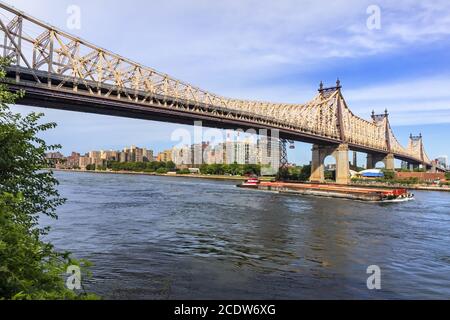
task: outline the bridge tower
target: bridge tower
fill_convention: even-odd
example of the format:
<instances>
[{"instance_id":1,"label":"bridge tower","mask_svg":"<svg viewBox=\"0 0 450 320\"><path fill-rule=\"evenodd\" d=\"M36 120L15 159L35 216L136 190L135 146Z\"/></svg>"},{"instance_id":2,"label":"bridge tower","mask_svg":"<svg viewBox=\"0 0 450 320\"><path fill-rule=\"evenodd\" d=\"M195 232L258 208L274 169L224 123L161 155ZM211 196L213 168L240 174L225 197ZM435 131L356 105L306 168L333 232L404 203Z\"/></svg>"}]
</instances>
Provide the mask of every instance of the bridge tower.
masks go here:
<instances>
[{"instance_id":1,"label":"bridge tower","mask_svg":"<svg viewBox=\"0 0 450 320\"><path fill-rule=\"evenodd\" d=\"M341 143L337 145L324 145L314 144L312 150L311 176L310 179L311 182L318 182L322 183L325 182L325 167L324 162L326 157L333 156L336 161L336 184L349 184L350 178L349 147L345 135L345 131L341 98L341 88L342 88L340 80L338 79L335 87L324 88L323 82L320 83L319 92L321 97L325 98L339 90L339 94L337 98L335 114L337 120L337 124L340 137Z\"/></svg>"},{"instance_id":2,"label":"bridge tower","mask_svg":"<svg viewBox=\"0 0 450 320\"><path fill-rule=\"evenodd\" d=\"M416 135L410 134L408 145L408 151L417 156L421 163L410 164L410 169L414 170L416 168L421 164L423 165L426 161L425 161L426 156L425 155L423 141L423 137L421 133L418 134L420 135Z\"/></svg>"},{"instance_id":3,"label":"bridge tower","mask_svg":"<svg viewBox=\"0 0 450 320\"><path fill-rule=\"evenodd\" d=\"M386 170L395 170L395 158L392 152L391 143L390 131L389 114L387 108L383 114L375 114L375 111L372 112L372 119L375 124L384 126L385 134L385 143L388 154L370 153L367 154L367 169L371 169L375 168L376 164L379 162L383 162Z\"/></svg>"},{"instance_id":4,"label":"bridge tower","mask_svg":"<svg viewBox=\"0 0 450 320\"><path fill-rule=\"evenodd\" d=\"M421 133L419 135L415 136L411 133L410 136L408 146L408 150L416 154L423 163L425 159L424 153L423 138L423 137Z\"/></svg>"}]
</instances>

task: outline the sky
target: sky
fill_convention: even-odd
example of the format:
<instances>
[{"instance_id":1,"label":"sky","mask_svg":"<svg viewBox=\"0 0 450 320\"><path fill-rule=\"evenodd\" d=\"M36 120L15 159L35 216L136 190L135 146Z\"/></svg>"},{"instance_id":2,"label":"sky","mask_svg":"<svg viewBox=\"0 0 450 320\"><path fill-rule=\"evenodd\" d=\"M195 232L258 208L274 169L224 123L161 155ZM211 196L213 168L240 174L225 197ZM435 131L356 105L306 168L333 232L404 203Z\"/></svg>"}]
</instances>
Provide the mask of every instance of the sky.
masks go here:
<instances>
[{"instance_id":1,"label":"sky","mask_svg":"<svg viewBox=\"0 0 450 320\"><path fill-rule=\"evenodd\" d=\"M390 122L399 141L406 146L410 133L423 135L427 153L431 158L450 154L450 61L448 53L450 48L450 4L449 0L423 1L359 1L229 0L153 0L149 1L129 0L126 5L112 5L112 1L100 0L39 0L5 0L10 4L42 20L99 46L209 91L228 97L278 102L305 103L316 95L320 81L333 86L338 76L343 86L343 94L351 110L359 116L369 120L372 109L381 114L387 108L390 114ZM170 139L173 130L192 127L172 124L18 106L13 109L20 112L41 111L45 113L45 120L58 123L57 128L43 135L48 142L62 144L62 152L119 149L132 144L160 151L178 143ZM311 145L296 143L297 148L290 151L289 161L299 163L310 163ZM80 29L70 28L71 13L67 9L74 5L80 9Z\"/></svg>"}]
</instances>

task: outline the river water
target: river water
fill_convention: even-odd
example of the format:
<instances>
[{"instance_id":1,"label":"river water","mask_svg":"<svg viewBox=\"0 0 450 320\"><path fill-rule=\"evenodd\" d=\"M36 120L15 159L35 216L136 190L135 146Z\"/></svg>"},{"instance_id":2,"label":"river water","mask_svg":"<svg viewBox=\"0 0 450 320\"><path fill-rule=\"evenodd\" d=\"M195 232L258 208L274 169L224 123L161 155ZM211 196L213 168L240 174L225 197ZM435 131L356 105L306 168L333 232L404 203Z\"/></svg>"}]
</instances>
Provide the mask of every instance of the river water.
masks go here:
<instances>
[{"instance_id":1,"label":"river water","mask_svg":"<svg viewBox=\"0 0 450 320\"><path fill-rule=\"evenodd\" d=\"M78 258L84 258L94 262L92 279L82 279L85 287L107 299L404 299L450 298L450 193L428 192L416 192L416 202L381 204L304 196L289 196L238 189L233 182L185 178L58 172L56 176L62 184L58 187L68 202L59 209L59 221L42 220L42 225L52 225L52 231L47 238L60 250L70 251ZM367 267L377 265L381 271L381 290L368 290L367 285Z\"/></svg>"}]
</instances>

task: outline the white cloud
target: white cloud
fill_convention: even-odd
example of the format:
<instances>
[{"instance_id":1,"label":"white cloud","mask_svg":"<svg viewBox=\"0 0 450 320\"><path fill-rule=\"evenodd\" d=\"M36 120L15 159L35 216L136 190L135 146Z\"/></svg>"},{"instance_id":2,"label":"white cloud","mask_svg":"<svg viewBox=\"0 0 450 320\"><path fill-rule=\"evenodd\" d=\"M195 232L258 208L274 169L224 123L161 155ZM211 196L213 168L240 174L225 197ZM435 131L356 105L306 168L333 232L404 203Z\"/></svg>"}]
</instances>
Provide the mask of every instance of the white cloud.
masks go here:
<instances>
[{"instance_id":1,"label":"white cloud","mask_svg":"<svg viewBox=\"0 0 450 320\"><path fill-rule=\"evenodd\" d=\"M394 82L388 82L381 85L362 87L354 89L345 90L344 94L350 107L355 113L368 115L372 109L376 109L376 112L381 113L387 108L391 115L391 122L396 125L446 123L450 123L450 93L448 89L450 86L450 75L444 76L444 75L439 76Z\"/></svg>"},{"instance_id":2,"label":"white cloud","mask_svg":"<svg viewBox=\"0 0 450 320\"><path fill-rule=\"evenodd\" d=\"M450 1L440 0L426 2L406 0L394 1L375 1L381 8L381 30L368 30L366 24L367 16L366 9L373 1L348 0L344 1L306 1L282 0L277 1L235 0L188 0L130 1L127 6L116 6L105 0L77 0L75 4L82 8L82 29L76 33L89 41L204 88L220 94L244 98L291 102L303 102L311 99L317 88L318 78L298 79L291 84L278 80L293 69L296 74L311 73L322 69L325 64L338 59L360 59L381 54L403 52L414 46L428 46L447 41L450 36ZM407 123L422 119L425 123L450 122L446 112L450 107L450 96L447 91L450 84L446 75L408 81L404 80L386 84L346 90L345 94L355 112L367 115L373 107L383 111L386 106L392 114L394 123ZM75 2L70 0L44 0L40 1L14 0L15 6L57 26L65 28L66 8ZM421 110L434 110L427 116L417 116ZM269 85L260 79L271 79Z\"/></svg>"},{"instance_id":3,"label":"white cloud","mask_svg":"<svg viewBox=\"0 0 450 320\"><path fill-rule=\"evenodd\" d=\"M373 1L297 1L291 0L269 1L237 1L173 0L145 2L131 1L128 6L113 6L106 0L91 1L80 0L76 3L82 8L82 24L81 35L103 46L155 67L161 67L162 71L203 83L216 77L210 73L232 75L239 72L240 78L251 79L290 65L300 70L306 70L321 63L326 59L361 57L401 49L418 42L432 42L448 38L450 31L450 4L445 0L422 3L415 1L378 1L381 8L382 30L368 30L366 26L367 15L366 10ZM16 6L65 29L66 7L73 2L50 0L36 2L25 0L14 0Z\"/></svg>"}]
</instances>

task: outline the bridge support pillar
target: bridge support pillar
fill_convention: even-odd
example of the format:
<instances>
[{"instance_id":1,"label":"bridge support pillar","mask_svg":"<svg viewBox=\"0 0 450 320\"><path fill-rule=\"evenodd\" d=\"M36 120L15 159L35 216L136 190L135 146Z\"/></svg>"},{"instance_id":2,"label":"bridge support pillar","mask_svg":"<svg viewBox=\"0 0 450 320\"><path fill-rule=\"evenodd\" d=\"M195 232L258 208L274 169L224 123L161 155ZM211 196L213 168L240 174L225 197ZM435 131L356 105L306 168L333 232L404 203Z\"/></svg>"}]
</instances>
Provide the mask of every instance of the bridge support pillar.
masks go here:
<instances>
[{"instance_id":1,"label":"bridge support pillar","mask_svg":"<svg viewBox=\"0 0 450 320\"><path fill-rule=\"evenodd\" d=\"M349 155L349 149L347 144L342 144L338 146L326 146L314 145L312 151L312 158L311 173L310 182L317 182L321 183L325 182L325 169L324 162L325 158L331 155L336 159L336 184L349 184L350 180Z\"/></svg>"},{"instance_id":2,"label":"bridge support pillar","mask_svg":"<svg viewBox=\"0 0 450 320\"><path fill-rule=\"evenodd\" d=\"M377 161L378 162L375 158L376 158L376 156L372 154L367 154L367 163L366 168L369 169L374 169L376 165Z\"/></svg>"},{"instance_id":3,"label":"bridge support pillar","mask_svg":"<svg viewBox=\"0 0 450 320\"><path fill-rule=\"evenodd\" d=\"M313 145L312 152L311 174L310 179L311 182L318 182L322 183L325 181L324 168L324 160L327 156L326 149L326 147L321 146L317 145Z\"/></svg>"},{"instance_id":4,"label":"bridge support pillar","mask_svg":"<svg viewBox=\"0 0 450 320\"><path fill-rule=\"evenodd\" d=\"M373 154L368 154L367 157L367 169L373 169L375 168L377 163L379 162L383 162L386 170L394 170L395 168L395 158L393 154L389 154L385 156L381 155Z\"/></svg>"},{"instance_id":5,"label":"bridge support pillar","mask_svg":"<svg viewBox=\"0 0 450 320\"><path fill-rule=\"evenodd\" d=\"M349 149L347 144L341 144L337 149L335 152L336 164L336 183L339 184L348 184L350 183L350 179L349 156Z\"/></svg>"},{"instance_id":6,"label":"bridge support pillar","mask_svg":"<svg viewBox=\"0 0 450 320\"><path fill-rule=\"evenodd\" d=\"M385 169L388 170L395 170L395 158L393 154L388 154L383 161L385 165Z\"/></svg>"},{"instance_id":7,"label":"bridge support pillar","mask_svg":"<svg viewBox=\"0 0 450 320\"><path fill-rule=\"evenodd\" d=\"M436 173L438 172L437 168L437 165L433 160L432 165L429 171L427 172ZM425 167L427 168L426 165Z\"/></svg>"}]
</instances>

